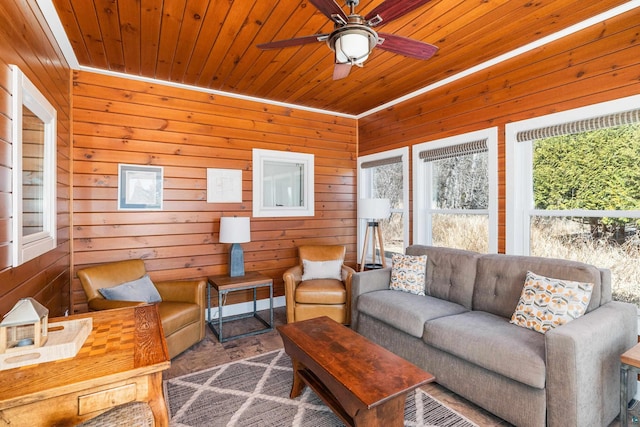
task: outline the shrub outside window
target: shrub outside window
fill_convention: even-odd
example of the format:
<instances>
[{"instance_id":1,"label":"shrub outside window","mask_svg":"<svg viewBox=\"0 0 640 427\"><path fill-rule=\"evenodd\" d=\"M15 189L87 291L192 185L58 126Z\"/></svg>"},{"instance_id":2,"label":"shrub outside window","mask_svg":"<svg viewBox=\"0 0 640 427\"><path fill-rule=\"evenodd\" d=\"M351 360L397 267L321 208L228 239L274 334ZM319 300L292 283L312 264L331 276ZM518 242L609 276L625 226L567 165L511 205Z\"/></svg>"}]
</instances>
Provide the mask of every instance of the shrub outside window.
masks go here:
<instances>
[{"instance_id":1,"label":"shrub outside window","mask_svg":"<svg viewBox=\"0 0 640 427\"><path fill-rule=\"evenodd\" d=\"M640 221L640 168L636 165L640 154L640 109L634 108L640 101L640 95L510 124L507 128L507 253L563 258L575 260L611 269L614 299L632 302L640 306L640 236L637 231Z\"/></svg>"}]
</instances>

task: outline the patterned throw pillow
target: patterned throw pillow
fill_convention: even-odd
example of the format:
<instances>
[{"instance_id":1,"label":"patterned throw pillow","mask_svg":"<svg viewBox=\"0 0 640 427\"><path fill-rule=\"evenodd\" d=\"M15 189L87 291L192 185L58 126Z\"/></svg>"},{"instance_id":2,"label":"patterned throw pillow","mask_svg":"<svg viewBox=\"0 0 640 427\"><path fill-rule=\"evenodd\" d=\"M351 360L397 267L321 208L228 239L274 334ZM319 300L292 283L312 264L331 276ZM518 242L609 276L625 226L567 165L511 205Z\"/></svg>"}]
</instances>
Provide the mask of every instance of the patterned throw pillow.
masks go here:
<instances>
[{"instance_id":1,"label":"patterned throw pillow","mask_svg":"<svg viewBox=\"0 0 640 427\"><path fill-rule=\"evenodd\" d=\"M427 255L414 256L410 255L392 254L392 268L390 285L390 289L402 291L425 296L425 283Z\"/></svg>"},{"instance_id":2,"label":"patterned throw pillow","mask_svg":"<svg viewBox=\"0 0 640 427\"><path fill-rule=\"evenodd\" d=\"M575 319L584 314L588 306L592 293L593 283L586 283L549 278L538 275L528 271L520 299L512 316L510 323L537 331L544 334L549 330Z\"/></svg>"}]
</instances>

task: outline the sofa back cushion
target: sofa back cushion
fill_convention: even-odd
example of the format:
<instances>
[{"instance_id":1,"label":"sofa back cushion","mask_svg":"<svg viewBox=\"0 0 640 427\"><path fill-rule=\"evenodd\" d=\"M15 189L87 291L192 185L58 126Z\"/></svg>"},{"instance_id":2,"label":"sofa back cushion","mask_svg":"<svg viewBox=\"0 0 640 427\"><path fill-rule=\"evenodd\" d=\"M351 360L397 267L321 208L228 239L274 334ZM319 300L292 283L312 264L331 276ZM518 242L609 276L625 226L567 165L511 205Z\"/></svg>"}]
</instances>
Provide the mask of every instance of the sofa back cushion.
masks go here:
<instances>
[{"instance_id":1,"label":"sofa back cushion","mask_svg":"<svg viewBox=\"0 0 640 427\"><path fill-rule=\"evenodd\" d=\"M482 255L478 262L478 268L473 296L473 310L479 310L488 312L510 319L518 303L526 278L527 271L531 271L539 275L560 279L582 282L594 283L591 299L587 311L588 312L601 305L602 289L601 271L594 266L574 261L537 257L496 254Z\"/></svg>"},{"instance_id":2,"label":"sofa back cushion","mask_svg":"<svg viewBox=\"0 0 640 427\"><path fill-rule=\"evenodd\" d=\"M431 296L459 304L468 309L472 309L473 288L476 277L477 261L482 255L478 253L469 251L448 248L419 245L412 245L406 248L406 255L427 255L427 261L425 285L425 294Z\"/></svg>"}]
</instances>

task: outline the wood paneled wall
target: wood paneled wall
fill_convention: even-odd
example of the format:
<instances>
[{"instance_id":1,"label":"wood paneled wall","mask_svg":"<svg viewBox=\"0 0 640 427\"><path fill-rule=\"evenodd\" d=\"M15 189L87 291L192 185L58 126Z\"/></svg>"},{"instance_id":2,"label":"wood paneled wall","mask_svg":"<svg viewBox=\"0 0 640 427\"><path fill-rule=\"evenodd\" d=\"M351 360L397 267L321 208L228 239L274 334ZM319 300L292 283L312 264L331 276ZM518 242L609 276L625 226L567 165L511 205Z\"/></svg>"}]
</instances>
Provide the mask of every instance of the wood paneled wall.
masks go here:
<instances>
[{"instance_id":1,"label":"wood paneled wall","mask_svg":"<svg viewBox=\"0 0 640 427\"><path fill-rule=\"evenodd\" d=\"M153 279L192 278L227 273L228 246L217 243L221 215L252 215L251 148L298 151L315 155L316 216L299 218L252 219L252 242L243 245L247 270L260 270L275 279L277 295L282 295L282 271L297 262L296 247L304 243L339 243L347 245L347 264L356 265L356 154L364 155L492 126L499 126L499 249L504 252L505 164L504 125L509 122L640 93L640 41L637 10L632 11L358 121L329 115L85 72L76 72L70 88L70 71L34 0L8 0L0 2L0 314L9 310L20 297L34 296L49 308L53 317L70 308L76 313L86 310L86 300L74 272L81 267L117 260L143 257ZM58 113L57 142L58 248L17 268L11 268L11 84L10 64L17 64L54 105ZM126 212L117 210L117 167L119 163L164 166L164 209L159 212ZM206 171L210 167L243 170L243 203L215 204L206 203Z\"/></svg>"},{"instance_id":2,"label":"wood paneled wall","mask_svg":"<svg viewBox=\"0 0 640 427\"><path fill-rule=\"evenodd\" d=\"M505 147L504 132L506 123L580 107L640 93L640 32L638 10L631 11L588 28L547 45L387 109L359 120L359 156L433 140L495 126L499 128L499 252L505 251Z\"/></svg>"},{"instance_id":3,"label":"wood paneled wall","mask_svg":"<svg viewBox=\"0 0 640 427\"><path fill-rule=\"evenodd\" d=\"M70 100L70 74L68 65L53 38L35 0L5 0L0 3L0 314L7 313L20 298L32 296L49 309L51 317L62 315L70 307L69 290L70 276L70 224L69 201L71 180L70 167L71 113ZM57 249L15 268L11 268L12 214L11 188L12 154L12 119L11 102L12 72L9 64L16 64L38 88L57 110L57 180L58 216Z\"/></svg>"},{"instance_id":4,"label":"wood paneled wall","mask_svg":"<svg viewBox=\"0 0 640 427\"><path fill-rule=\"evenodd\" d=\"M174 87L85 72L73 72L74 139L73 144L74 175L73 206L74 234L74 271L85 266L132 258L143 258L153 280L195 278L228 273L228 244L218 244L219 218L224 215L252 216L252 148L291 151L315 154L315 217L251 218L251 242L242 245L245 253L245 269L260 271L274 279L275 295L283 295L282 273L297 262L297 246L303 244L345 244L347 248L347 264L356 265L356 120L221 96ZM164 206L162 211L117 211L118 167L119 163L162 166L164 170ZM206 203L206 172L207 168L242 169L243 203ZM86 299L75 274L72 286L73 311L86 311Z\"/></svg>"}]
</instances>

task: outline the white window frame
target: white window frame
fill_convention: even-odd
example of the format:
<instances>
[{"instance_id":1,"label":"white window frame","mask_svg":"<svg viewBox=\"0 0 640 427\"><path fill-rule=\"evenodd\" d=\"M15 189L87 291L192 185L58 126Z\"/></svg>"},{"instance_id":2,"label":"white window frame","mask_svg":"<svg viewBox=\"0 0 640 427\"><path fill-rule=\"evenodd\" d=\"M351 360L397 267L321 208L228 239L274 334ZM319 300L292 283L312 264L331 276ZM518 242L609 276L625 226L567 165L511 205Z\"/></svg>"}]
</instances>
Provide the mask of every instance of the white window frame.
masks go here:
<instances>
[{"instance_id":1,"label":"white window frame","mask_svg":"<svg viewBox=\"0 0 640 427\"><path fill-rule=\"evenodd\" d=\"M458 145L477 140L486 139L488 151L488 177L489 193L488 208L482 211L488 215L488 247L489 253L497 253L498 247L498 181L497 158L498 127L494 127L435 140L414 145L412 154L413 158L413 238L414 244L432 245L432 210L431 206L432 194L432 187L431 183L432 171L431 162L425 162L419 158L419 153L422 151ZM469 210L461 209L445 210L449 214L468 214ZM437 213L444 212L440 208Z\"/></svg>"},{"instance_id":2,"label":"white window frame","mask_svg":"<svg viewBox=\"0 0 640 427\"><path fill-rule=\"evenodd\" d=\"M517 136L519 132L581 120L591 117L596 117L637 108L640 103L640 94L628 97L565 111L507 124L505 128L506 154L506 253L518 255L530 255L530 218L535 215L581 217L585 216L618 217L629 217L629 213L635 213L636 217L640 215L638 211L585 210L580 209L564 210L535 210L533 194L533 145L531 141L525 142L517 142Z\"/></svg>"},{"instance_id":3,"label":"white window frame","mask_svg":"<svg viewBox=\"0 0 640 427\"><path fill-rule=\"evenodd\" d=\"M55 248L57 244L56 175L56 137L57 113L55 109L38 89L16 65L11 65L13 76L12 93L13 97L12 106L14 116L12 126L13 139L12 150L12 172L13 186L12 209L13 221L12 265L16 267ZM42 206L43 218L42 231L25 236L23 234L23 212L22 121L22 111L23 105L30 109L44 124L43 193Z\"/></svg>"},{"instance_id":4,"label":"white window frame","mask_svg":"<svg viewBox=\"0 0 640 427\"><path fill-rule=\"evenodd\" d=\"M314 155L312 154L261 149L253 149L252 153L253 165L253 217L282 217L315 216L314 182ZM297 165L301 167L303 180L302 189L303 202L301 206L269 206L265 205L266 196L263 192L263 184L265 180L275 178L266 174L265 162L277 162L286 165Z\"/></svg>"},{"instance_id":5,"label":"white window frame","mask_svg":"<svg viewBox=\"0 0 640 427\"><path fill-rule=\"evenodd\" d=\"M401 157L403 180L403 192L402 197L403 205L403 209L391 209L391 213L401 213L403 220L403 239L405 246L409 246L409 151L407 146L402 148L394 149L369 155L358 157L357 161L358 175L357 188L358 200L364 198L372 198L373 184L371 177L371 168L362 169L361 165L366 162L377 161L397 157ZM362 257L362 251L364 243L364 235L366 231L367 223L366 219L358 219L357 236L358 243L357 248L358 253L357 258L359 261Z\"/></svg>"}]
</instances>

